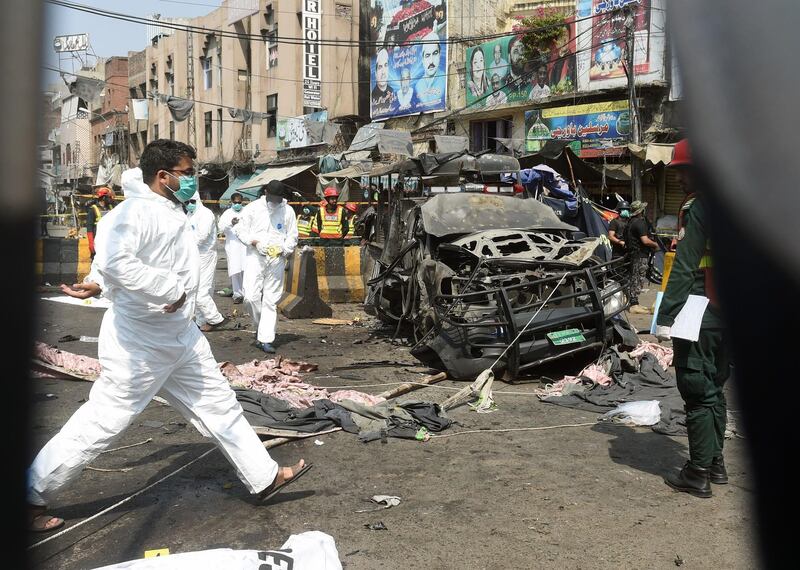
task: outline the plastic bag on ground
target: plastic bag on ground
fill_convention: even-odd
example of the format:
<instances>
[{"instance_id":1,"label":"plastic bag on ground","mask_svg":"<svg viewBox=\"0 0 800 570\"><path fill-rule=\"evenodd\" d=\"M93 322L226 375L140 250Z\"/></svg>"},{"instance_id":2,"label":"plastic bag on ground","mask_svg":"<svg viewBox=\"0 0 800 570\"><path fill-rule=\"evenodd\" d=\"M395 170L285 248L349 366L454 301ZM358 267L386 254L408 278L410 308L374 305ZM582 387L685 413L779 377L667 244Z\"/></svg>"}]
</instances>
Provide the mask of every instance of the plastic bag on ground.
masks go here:
<instances>
[{"instance_id":1,"label":"plastic bag on ground","mask_svg":"<svg viewBox=\"0 0 800 570\"><path fill-rule=\"evenodd\" d=\"M627 402L620 405L614 409L601 416L601 420L609 420L614 421L628 425L645 426L651 426L657 424L661 418L660 403L656 400L643 401Z\"/></svg>"}]
</instances>

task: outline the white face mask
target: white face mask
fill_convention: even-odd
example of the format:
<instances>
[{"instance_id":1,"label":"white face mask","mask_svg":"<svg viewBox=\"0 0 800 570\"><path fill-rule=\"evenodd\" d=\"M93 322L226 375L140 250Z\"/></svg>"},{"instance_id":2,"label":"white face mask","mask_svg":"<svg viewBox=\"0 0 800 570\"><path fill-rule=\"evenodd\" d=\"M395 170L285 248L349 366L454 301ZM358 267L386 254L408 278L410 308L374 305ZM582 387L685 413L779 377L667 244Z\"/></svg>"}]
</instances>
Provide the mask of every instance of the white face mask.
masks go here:
<instances>
[{"instance_id":1,"label":"white face mask","mask_svg":"<svg viewBox=\"0 0 800 570\"><path fill-rule=\"evenodd\" d=\"M275 202L271 201L268 196L267 198L266 196L266 203L267 209L271 212L273 211L283 203L282 199Z\"/></svg>"}]
</instances>

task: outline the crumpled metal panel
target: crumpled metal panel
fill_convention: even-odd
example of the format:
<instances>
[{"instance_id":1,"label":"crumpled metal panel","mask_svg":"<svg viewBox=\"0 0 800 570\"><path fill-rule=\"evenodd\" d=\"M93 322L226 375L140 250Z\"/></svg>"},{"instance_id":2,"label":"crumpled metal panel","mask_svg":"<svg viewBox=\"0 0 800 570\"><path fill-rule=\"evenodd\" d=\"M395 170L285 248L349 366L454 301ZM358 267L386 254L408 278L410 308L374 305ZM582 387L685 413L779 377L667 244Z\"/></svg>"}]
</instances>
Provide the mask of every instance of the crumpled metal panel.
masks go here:
<instances>
[{"instance_id":1,"label":"crumpled metal panel","mask_svg":"<svg viewBox=\"0 0 800 570\"><path fill-rule=\"evenodd\" d=\"M577 228L560 220L550 207L536 200L485 194L456 193L458 194L440 194L433 197L421 206L422 218L426 232L437 237L456 234L474 233L478 231L519 229L564 231L578 231Z\"/></svg>"},{"instance_id":2,"label":"crumpled metal panel","mask_svg":"<svg viewBox=\"0 0 800 570\"><path fill-rule=\"evenodd\" d=\"M543 261L558 261L579 266L590 259L601 242L600 238L592 238L581 240L570 240L557 235L540 232L499 230L488 230L469 235L452 241L453 245L463 247L477 256L489 258L508 258Z\"/></svg>"}]
</instances>

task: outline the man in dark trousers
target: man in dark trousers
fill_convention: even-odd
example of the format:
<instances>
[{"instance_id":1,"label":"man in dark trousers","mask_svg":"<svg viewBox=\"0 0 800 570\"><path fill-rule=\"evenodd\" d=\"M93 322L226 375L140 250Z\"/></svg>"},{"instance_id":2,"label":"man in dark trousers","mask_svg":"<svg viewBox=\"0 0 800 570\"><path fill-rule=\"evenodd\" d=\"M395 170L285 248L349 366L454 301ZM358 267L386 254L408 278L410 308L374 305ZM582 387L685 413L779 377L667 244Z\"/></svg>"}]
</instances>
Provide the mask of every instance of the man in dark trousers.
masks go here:
<instances>
[{"instance_id":1,"label":"man in dark trousers","mask_svg":"<svg viewBox=\"0 0 800 570\"><path fill-rule=\"evenodd\" d=\"M614 258L623 257L626 251L625 244L625 234L630 215L630 205L626 200L622 200L617 204L616 211L620 215L609 222L608 236L612 246L612 254Z\"/></svg>"},{"instance_id":2,"label":"man in dark trousers","mask_svg":"<svg viewBox=\"0 0 800 570\"><path fill-rule=\"evenodd\" d=\"M624 240L627 252L630 258L631 272L629 295L630 312L636 314L647 314L649 310L639 304L639 296L645 283L650 251L658 250L659 244L650 238L649 226L644 216L644 212L647 206L647 202L635 201L631 204L631 217L626 229Z\"/></svg>"},{"instance_id":3,"label":"man in dark trousers","mask_svg":"<svg viewBox=\"0 0 800 570\"><path fill-rule=\"evenodd\" d=\"M678 387L685 404L690 459L678 474L667 476L664 481L674 489L702 498L712 497L711 483L726 484L728 480L722 453L726 426L726 402L723 390L724 384L730 375L731 362L712 278L712 252L709 240L708 213L702 199L695 199L686 211L678 237L677 252L658 314L656 335L661 341L670 338L670 328L690 295L704 296L710 301L703 315L698 340L694 342L673 337L674 361ZM670 167L676 168L681 186L691 185L691 161L688 142L684 139L676 145Z\"/></svg>"}]
</instances>

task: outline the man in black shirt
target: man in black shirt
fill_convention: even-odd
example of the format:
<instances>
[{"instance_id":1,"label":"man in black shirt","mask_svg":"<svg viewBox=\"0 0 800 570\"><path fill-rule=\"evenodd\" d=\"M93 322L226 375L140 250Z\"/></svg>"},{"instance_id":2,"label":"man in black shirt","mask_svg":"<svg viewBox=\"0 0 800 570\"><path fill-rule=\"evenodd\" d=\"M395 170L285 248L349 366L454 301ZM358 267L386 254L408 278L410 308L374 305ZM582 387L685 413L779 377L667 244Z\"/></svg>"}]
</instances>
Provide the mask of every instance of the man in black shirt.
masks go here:
<instances>
[{"instance_id":1,"label":"man in black shirt","mask_svg":"<svg viewBox=\"0 0 800 570\"><path fill-rule=\"evenodd\" d=\"M612 246L612 255L614 258L623 257L626 251L625 246L625 234L630 216L630 205L627 201L623 200L617 204L616 210L620 215L609 223L608 236Z\"/></svg>"},{"instance_id":2,"label":"man in black shirt","mask_svg":"<svg viewBox=\"0 0 800 570\"><path fill-rule=\"evenodd\" d=\"M395 99L395 94L393 88L388 84L389 76L389 54L387 48L380 48L376 55L375 72L376 84L371 93L372 116L375 117L385 115L392 111Z\"/></svg>"},{"instance_id":3,"label":"man in black shirt","mask_svg":"<svg viewBox=\"0 0 800 570\"><path fill-rule=\"evenodd\" d=\"M647 206L647 202L634 201L631 207L631 219L627 226L624 236L624 240L631 265L631 274L629 292L630 312L642 314L650 312L639 304L639 297L645 281L650 251L658 250L659 245L649 237L649 226L643 215Z\"/></svg>"}]
</instances>

